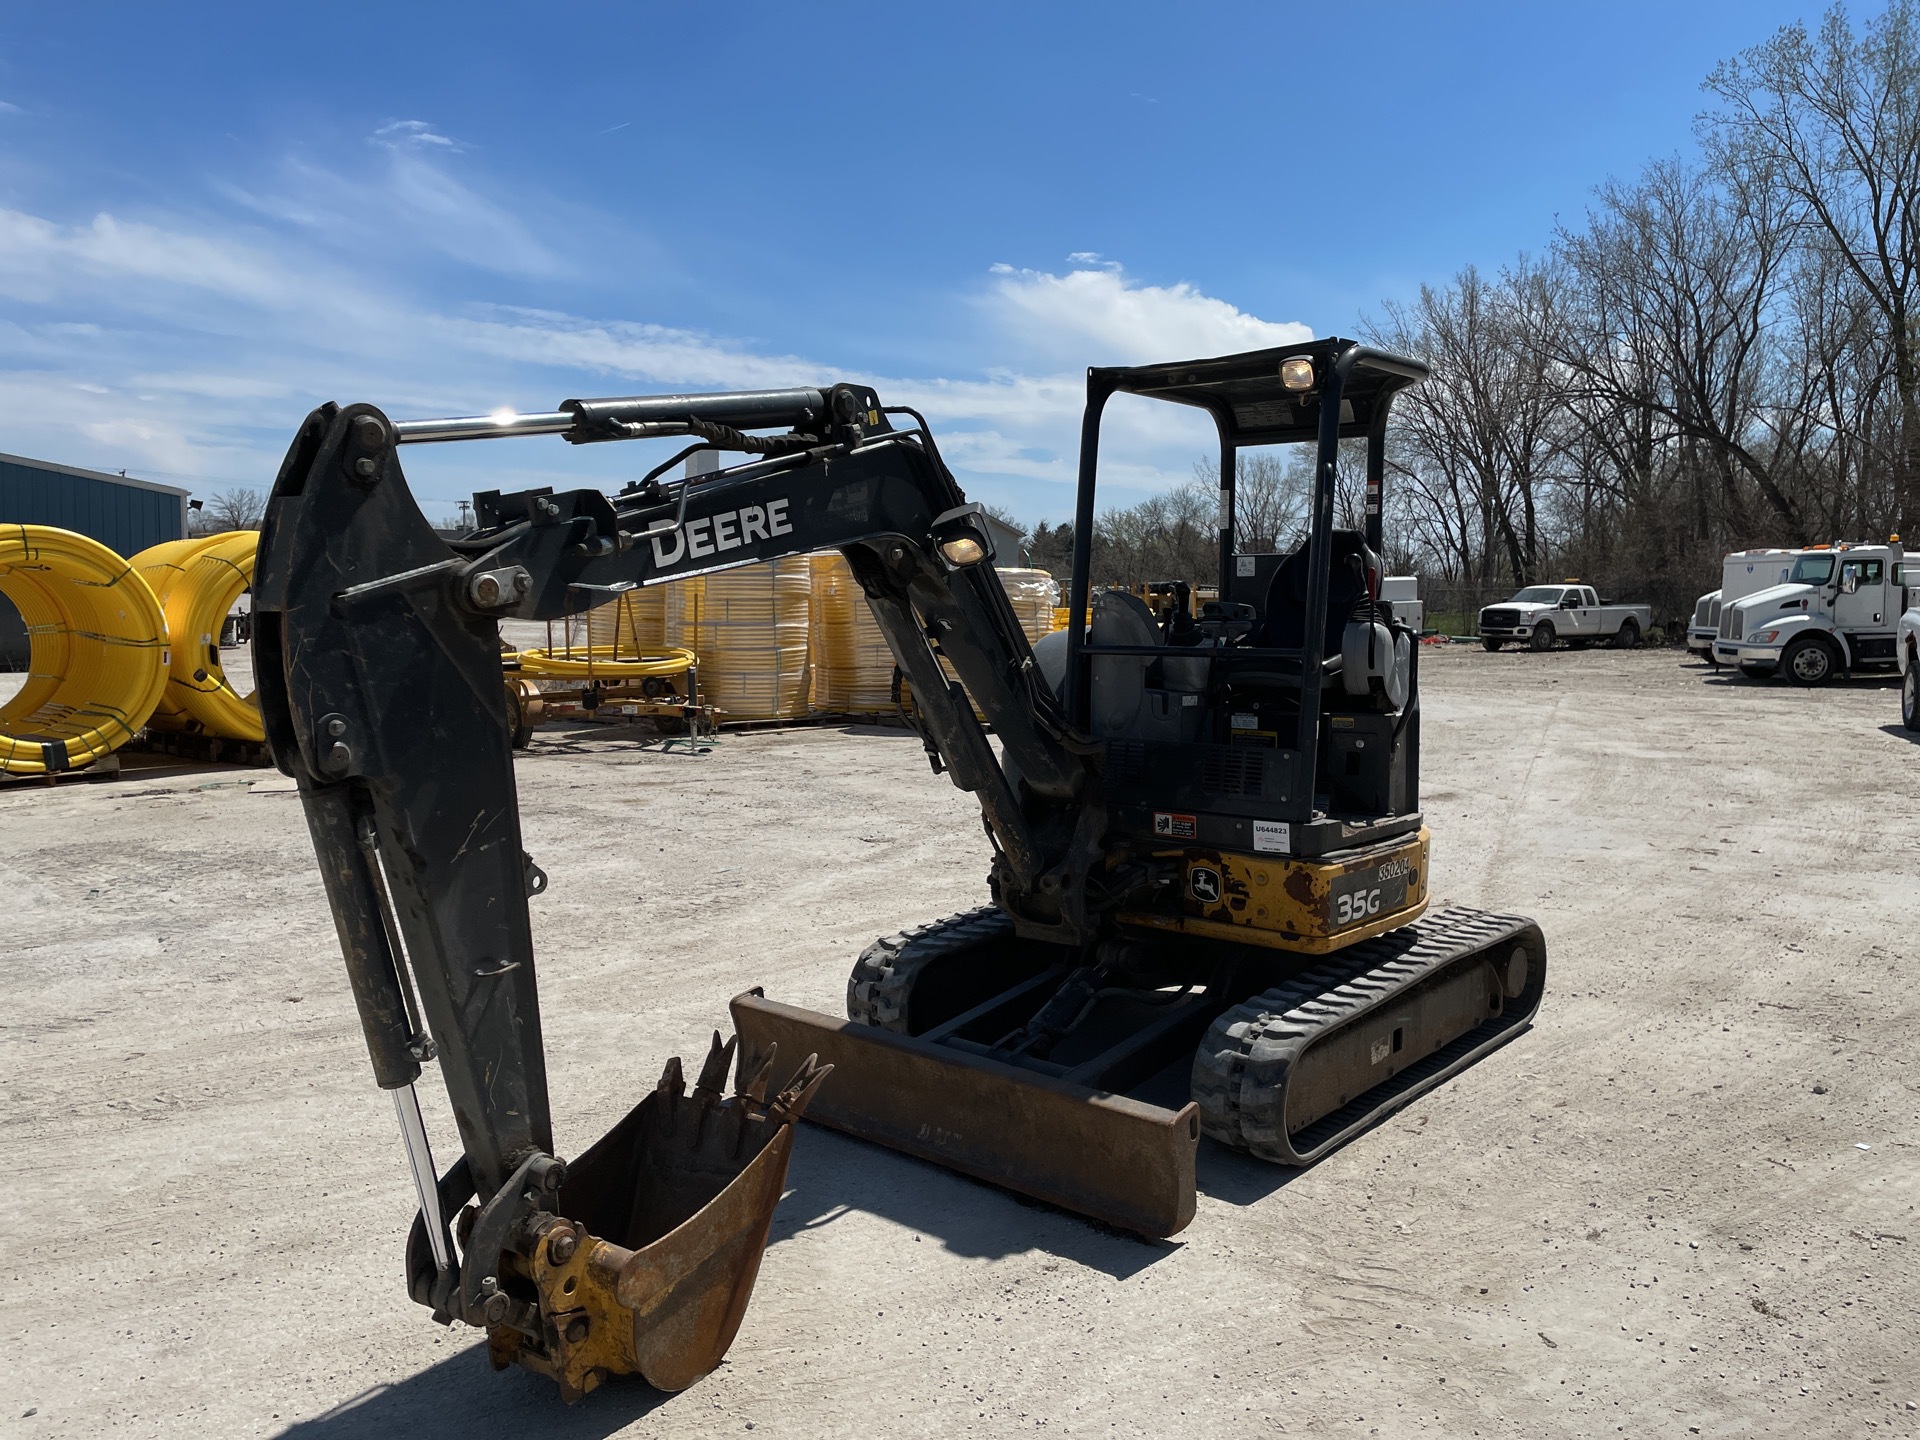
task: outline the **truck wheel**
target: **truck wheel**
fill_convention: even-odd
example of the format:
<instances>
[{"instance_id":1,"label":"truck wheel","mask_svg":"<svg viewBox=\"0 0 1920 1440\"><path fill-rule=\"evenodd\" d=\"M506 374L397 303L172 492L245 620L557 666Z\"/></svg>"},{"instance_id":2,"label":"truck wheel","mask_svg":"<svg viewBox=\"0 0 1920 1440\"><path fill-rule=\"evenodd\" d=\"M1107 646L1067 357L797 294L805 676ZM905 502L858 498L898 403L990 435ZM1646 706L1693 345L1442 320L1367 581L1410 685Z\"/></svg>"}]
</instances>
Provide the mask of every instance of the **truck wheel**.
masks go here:
<instances>
[{"instance_id":1,"label":"truck wheel","mask_svg":"<svg viewBox=\"0 0 1920 1440\"><path fill-rule=\"evenodd\" d=\"M1812 687L1826 684L1840 668L1840 657L1832 643L1824 637L1808 635L1797 638L1786 647L1781 657L1781 669L1796 684Z\"/></svg>"},{"instance_id":2,"label":"truck wheel","mask_svg":"<svg viewBox=\"0 0 1920 1440\"><path fill-rule=\"evenodd\" d=\"M1489 652L1495 652L1501 649L1503 642L1501 639L1489 637L1483 637L1482 642L1483 648Z\"/></svg>"},{"instance_id":3,"label":"truck wheel","mask_svg":"<svg viewBox=\"0 0 1920 1440\"><path fill-rule=\"evenodd\" d=\"M1641 634L1637 621L1629 616L1622 623L1612 640L1613 649L1634 649L1640 644Z\"/></svg>"},{"instance_id":4,"label":"truck wheel","mask_svg":"<svg viewBox=\"0 0 1920 1440\"><path fill-rule=\"evenodd\" d=\"M1541 621L1533 628L1528 642L1530 649L1536 652L1542 652L1551 648L1556 641L1556 632L1551 622Z\"/></svg>"},{"instance_id":5,"label":"truck wheel","mask_svg":"<svg viewBox=\"0 0 1920 1440\"><path fill-rule=\"evenodd\" d=\"M1920 653L1910 646L1907 666L1903 679L1901 695L1902 718L1905 725L1910 731L1920 732Z\"/></svg>"}]
</instances>

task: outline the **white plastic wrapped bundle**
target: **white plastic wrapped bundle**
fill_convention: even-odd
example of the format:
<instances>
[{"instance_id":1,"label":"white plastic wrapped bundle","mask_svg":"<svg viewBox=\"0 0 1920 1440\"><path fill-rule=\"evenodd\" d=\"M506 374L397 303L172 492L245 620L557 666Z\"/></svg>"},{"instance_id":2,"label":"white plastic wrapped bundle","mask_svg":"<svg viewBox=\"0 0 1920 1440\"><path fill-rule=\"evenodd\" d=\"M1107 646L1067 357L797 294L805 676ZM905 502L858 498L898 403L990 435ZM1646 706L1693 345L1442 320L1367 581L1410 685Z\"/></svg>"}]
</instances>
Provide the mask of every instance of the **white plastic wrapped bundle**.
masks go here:
<instances>
[{"instance_id":1,"label":"white plastic wrapped bundle","mask_svg":"<svg viewBox=\"0 0 1920 1440\"><path fill-rule=\"evenodd\" d=\"M1047 571L1015 568L998 568L997 572L1016 616L1030 644L1054 629L1054 605L1058 590L1057 584ZM950 681L959 679L951 667L942 657L942 670ZM976 716L984 720L985 715L975 703Z\"/></svg>"},{"instance_id":2,"label":"white plastic wrapped bundle","mask_svg":"<svg viewBox=\"0 0 1920 1440\"><path fill-rule=\"evenodd\" d=\"M714 706L721 720L796 718L807 714L809 697L809 636L812 587L810 557L802 555L674 582L666 586L665 643L690 649L697 657L699 695Z\"/></svg>"},{"instance_id":3,"label":"white plastic wrapped bundle","mask_svg":"<svg viewBox=\"0 0 1920 1440\"><path fill-rule=\"evenodd\" d=\"M588 612L588 644L597 647L611 647L615 655L625 657L661 655L666 649L666 587L655 585L624 593L611 602L595 607Z\"/></svg>"},{"instance_id":4,"label":"white plastic wrapped bundle","mask_svg":"<svg viewBox=\"0 0 1920 1440\"><path fill-rule=\"evenodd\" d=\"M1059 587L1051 574L1045 570L1006 568L997 572L1029 642L1034 642L1056 628L1054 615Z\"/></svg>"},{"instance_id":5,"label":"white plastic wrapped bundle","mask_svg":"<svg viewBox=\"0 0 1920 1440\"><path fill-rule=\"evenodd\" d=\"M833 713L892 713L895 707L892 697L894 658L849 565L838 552L822 552L811 556L813 709Z\"/></svg>"}]
</instances>

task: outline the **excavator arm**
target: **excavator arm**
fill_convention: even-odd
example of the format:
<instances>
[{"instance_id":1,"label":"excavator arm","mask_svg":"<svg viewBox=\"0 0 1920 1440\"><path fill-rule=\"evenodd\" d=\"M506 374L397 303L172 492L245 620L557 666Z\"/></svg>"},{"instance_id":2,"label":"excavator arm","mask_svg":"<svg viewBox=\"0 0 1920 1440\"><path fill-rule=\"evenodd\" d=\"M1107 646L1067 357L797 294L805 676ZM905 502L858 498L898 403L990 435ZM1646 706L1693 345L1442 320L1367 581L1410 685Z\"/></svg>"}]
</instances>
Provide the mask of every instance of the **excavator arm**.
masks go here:
<instances>
[{"instance_id":1,"label":"excavator arm","mask_svg":"<svg viewBox=\"0 0 1920 1440\"><path fill-rule=\"evenodd\" d=\"M305 421L273 486L255 580L255 649L261 707L276 762L298 782L378 1084L393 1095L421 1206L408 1253L409 1291L442 1318L486 1326L495 1359L553 1374L570 1398L623 1369L676 1389L717 1364L740 1320L784 1171L793 1121L825 1074L810 1059L777 1086L771 1056L724 1094L730 1046L716 1046L690 1096L673 1061L656 1092L571 1167L555 1156L528 903L547 879L523 849L497 640L501 618L550 619L581 611L636 586L829 547L846 554L917 700L918 722L938 767L979 799L995 851L995 895L1032 936L1075 942L1088 934L1087 875L1098 859L1097 779L1040 672L993 567L992 539L921 426L896 431L870 389L832 388L568 402L549 415L396 423L371 406L322 406ZM673 461L612 497L596 489L476 496L480 530L451 544L434 532L411 497L399 458L404 446L530 433L589 443L678 435L750 458L717 474L662 480ZM441 1066L464 1156L444 1177L435 1170L413 1086L428 1061ZM988 718L1013 764L1002 766L963 692L940 672L936 643Z\"/></svg>"}]
</instances>

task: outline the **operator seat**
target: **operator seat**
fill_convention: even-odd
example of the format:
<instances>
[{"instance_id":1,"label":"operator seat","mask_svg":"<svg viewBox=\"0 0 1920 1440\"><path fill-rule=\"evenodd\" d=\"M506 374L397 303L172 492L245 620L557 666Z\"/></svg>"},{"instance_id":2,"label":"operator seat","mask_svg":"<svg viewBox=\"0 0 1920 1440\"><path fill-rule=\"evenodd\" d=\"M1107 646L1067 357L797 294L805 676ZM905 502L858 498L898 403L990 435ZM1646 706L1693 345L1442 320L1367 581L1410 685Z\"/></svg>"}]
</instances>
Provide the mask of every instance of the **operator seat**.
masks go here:
<instances>
[{"instance_id":1,"label":"operator seat","mask_svg":"<svg viewBox=\"0 0 1920 1440\"><path fill-rule=\"evenodd\" d=\"M1367 572L1379 566L1359 531L1337 529L1332 531L1328 598L1322 656L1340 655L1346 628L1356 608L1368 597ZM1276 568L1267 590L1260 623L1252 643L1261 648L1303 648L1309 576L1308 545L1305 541Z\"/></svg>"}]
</instances>

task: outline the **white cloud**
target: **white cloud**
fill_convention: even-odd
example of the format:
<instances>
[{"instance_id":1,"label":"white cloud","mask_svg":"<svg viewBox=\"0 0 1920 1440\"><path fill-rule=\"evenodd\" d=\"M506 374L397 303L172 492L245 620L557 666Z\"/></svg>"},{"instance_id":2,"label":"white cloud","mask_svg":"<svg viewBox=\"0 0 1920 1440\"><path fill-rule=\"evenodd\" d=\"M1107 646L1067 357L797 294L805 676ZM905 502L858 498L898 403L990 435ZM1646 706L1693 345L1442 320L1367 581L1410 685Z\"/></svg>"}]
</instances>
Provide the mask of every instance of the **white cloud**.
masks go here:
<instances>
[{"instance_id":1,"label":"white cloud","mask_svg":"<svg viewBox=\"0 0 1920 1440\"><path fill-rule=\"evenodd\" d=\"M18 105L4 101L0 101L0 114L14 114L23 113L21 109Z\"/></svg>"},{"instance_id":2,"label":"white cloud","mask_svg":"<svg viewBox=\"0 0 1920 1440\"><path fill-rule=\"evenodd\" d=\"M943 451L976 496L1006 503L1029 520L1070 511L1087 364L1161 360L1280 344L1307 336L1306 327L1263 320L1188 284L1150 286L1088 251L1064 274L994 267L979 298L1009 367L970 375L880 375L756 341L633 318L494 304L433 302L403 278L387 232L361 227L368 212L402 215L415 241L495 271L546 274L562 267L543 236L434 165L422 122L406 122L390 146L392 172L357 184L329 171L289 161L277 186L215 188L244 212L244 223L100 214L78 225L0 209L0 296L16 303L0 330L0 405L7 449L213 488L267 484L304 412L322 400L373 400L398 418L551 406L564 396L787 386L855 378L928 415ZM555 450L524 442L408 456L417 496L435 517L474 487L605 483L645 460L629 446ZM1119 504L1183 478L1213 440L1204 416L1122 396L1109 409L1102 452L1104 497Z\"/></svg>"},{"instance_id":3,"label":"white cloud","mask_svg":"<svg viewBox=\"0 0 1920 1440\"><path fill-rule=\"evenodd\" d=\"M0 209L0 296L38 304L97 294L101 286L130 287L133 292L203 291L261 305L282 305L301 291L301 281L269 257L233 242L122 220L102 212L87 225L63 226L20 211Z\"/></svg>"},{"instance_id":4,"label":"white cloud","mask_svg":"<svg viewBox=\"0 0 1920 1440\"><path fill-rule=\"evenodd\" d=\"M464 148L457 141L435 131L427 122L416 120L396 120L375 129L372 139L377 143L393 148L411 145L457 150Z\"/></svg>"},{"instance_id":5,"label":"white cloud","mask_svg":"<svg viewBox=\"0 0 1920 1440\"><path fill-rule=\"evenodd\" d=\"M1265 321L1184 282L1165 287L1137 283L1117 263L1103 261L1094 252L1077 252L1068 258L1073 267L1064 274L994 265L988 305L1007 330L1038 351L1091 364L1132 364L1191 358L1293 344L1312 338L1311 329L1301 323Z\"/></svg>"}]
</instances>

